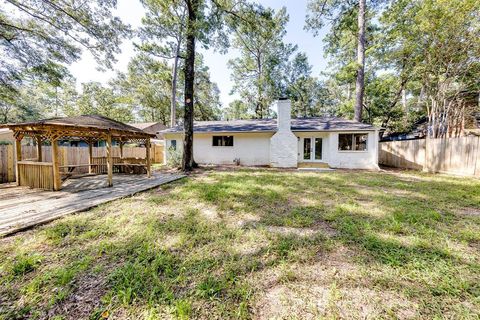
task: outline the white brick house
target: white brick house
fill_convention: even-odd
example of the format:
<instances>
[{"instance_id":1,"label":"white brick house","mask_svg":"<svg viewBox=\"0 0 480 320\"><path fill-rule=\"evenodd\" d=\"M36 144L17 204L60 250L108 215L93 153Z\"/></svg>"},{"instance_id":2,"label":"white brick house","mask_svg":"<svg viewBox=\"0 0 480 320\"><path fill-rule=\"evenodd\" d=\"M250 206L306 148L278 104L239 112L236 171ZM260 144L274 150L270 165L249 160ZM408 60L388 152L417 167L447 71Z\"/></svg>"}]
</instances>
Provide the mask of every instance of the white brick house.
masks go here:
<instances>
[{"instance_id":1,"label":"white brick house","mask_svg":"<svg viewBox=\"0 0 480 320\"><path fill-rule=\"evenodd\" d=\"M241 165L252 166L294 167L316 167L378 169L378 129L370 125L335 117L305 118L291 119L291 106L288 100L277 101L278 119L245 120L225 121L212 121L194 122L194 158L197 163L204 164L233 164L237 158ZM183 143L183 127L179 126L162 131L165 139L165 158L167 162L170 148L181 150Z\"/></svg>"}]
</instances>

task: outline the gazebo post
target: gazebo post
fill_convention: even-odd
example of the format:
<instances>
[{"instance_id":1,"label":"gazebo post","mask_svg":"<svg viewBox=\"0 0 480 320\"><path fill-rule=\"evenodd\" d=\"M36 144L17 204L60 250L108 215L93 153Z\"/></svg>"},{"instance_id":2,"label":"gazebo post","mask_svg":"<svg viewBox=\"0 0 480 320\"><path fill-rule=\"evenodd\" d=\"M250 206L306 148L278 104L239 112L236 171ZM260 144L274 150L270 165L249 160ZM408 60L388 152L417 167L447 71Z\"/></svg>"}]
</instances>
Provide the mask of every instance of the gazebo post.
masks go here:
<instances>
[{"instance_id":1,"label":"gazebo post","mask_svg":"<svg viewBox=\"0 0 480 320\"><path fill-rule=\"evenodd\" d=\"M119 142L120 154L120 159L123 159L123 155L124 147L123 149L124 145L124 142L120 140Z\"/></svg>"},{"instance_id":2,"label":"gazebo post","mask_svg":"<svg viewBox=\"0 0 480 320\"><path fill-rule=\"evenodd\" d=\"M23 160L22 159L22 151L21 142L23 138L22 134L15 137L16 160L16 168L15 166L16 174L16 183L19 187L20 183L19 166L19 161Z\"/></svg>"},{"instance_id":3,"label":"gazebo post","mask_svg":"<svg viewBox=\"0 0 480 320\"><path fill-rule=\"evenodd\" d=\"M106 148L107 156L107 163L108 183L108 187L111 187L113 184L112 180L113 168L112 149L112 138L111 133L108 133L106 142L107 150Z\"/></svg>"},{"instance_id":4,"label":"gazebo post","mask_svg":"<svg viewBox=\"0 0 480 320\"><path fill-rule=\"evenodd\" d=\"M88 154L89 152L88 162L89 174L92 174L93 172L93 165L92 167L93 161L93 145L92 147L93 142L90 140L87 141L88 145Z\"/></svg>"},{"instance_id":5,"label":"gazebo post","mask_svg":"<svg viewBox=\"0 0 480 320\"><path fill-rule=\"evenodd\" d=\"M59 159L58 155L59 151L58 146L58 142L57 138L53 138L49 141L51 141L52 162L53 170L53 187L54 191L57 191L61 189L61 181L59 165Z\"/></svg>"},{"instance_id":6,"label":"gazebo post","mask_svg":"<svg viewBox=\"0 0 480 320\"><path fill-rule=\"evenodd\" d=\"M150 178L151 176L151 154L150 156L151 147L150 138L146 138L145 146L146 148L146 161L147 173L147 177Z\"/></svg>"},{"instance_id":7,"label":"gazebo post","mask_svg":"<svg viewBox=\"0 0 480 320\"><path fill-rule=\"evenodd\" d=\"M42 143L43 139L39 136L35 136L35 138L37 146L37 160L38 162L42 162Z\"/></svg>"}]
</instances>

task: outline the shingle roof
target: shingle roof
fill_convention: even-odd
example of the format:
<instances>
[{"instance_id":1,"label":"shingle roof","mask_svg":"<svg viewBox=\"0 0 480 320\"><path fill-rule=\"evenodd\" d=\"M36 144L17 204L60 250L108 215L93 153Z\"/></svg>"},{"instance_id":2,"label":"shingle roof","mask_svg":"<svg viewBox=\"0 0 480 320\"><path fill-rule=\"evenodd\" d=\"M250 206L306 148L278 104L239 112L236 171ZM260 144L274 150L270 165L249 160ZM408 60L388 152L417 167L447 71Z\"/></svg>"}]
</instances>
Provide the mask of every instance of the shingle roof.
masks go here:
<instances>
[{"instance_id":1,"label":"shingle roof","mask_svg":"<svg viewBox=\"0 0 480 320\"><path fill-rule=\"evenodd\" d=\"M129 125L103 116L97 115L82 115L80 116L51 118L35 121L19 123L14 123L2 125L3 127L28 126L41 126L39 125L47 126L51 125L56 126L62 126L86 128L92 128L102 130L116 130L142 134L146 134L142 130Z\"/></svg>"},{"instance_id":2,"label":"shingle roof","mask_svg":"<svg viewBox=\"0 0 480 320\"><path fill-rule=\"evenodd\" d=\"M128 125L132 126L139 129L143 130L149 127L157 124L159 122L147 122L145 123L128 123Z\"/></svg>"},{"instance_id":3,"label":"shingle roof","mask_svg":"<svg viewBox=\"0 0 480 320\"><path fill-rule=\"evenodd\" d=\"M194 122L194 132L201 132L205 133L210 132L275 132L277 129L277 119L254 119L252 120L215 121L200 121ZM378 129L372 125L366 124L359 122L336 117L313 117L311 118L300 118L292 119L291 124L291 130L296 131L368 131ZM183 132L183 126L178 126L161 131L163 133Z\"/></svg>"}]
</instances>

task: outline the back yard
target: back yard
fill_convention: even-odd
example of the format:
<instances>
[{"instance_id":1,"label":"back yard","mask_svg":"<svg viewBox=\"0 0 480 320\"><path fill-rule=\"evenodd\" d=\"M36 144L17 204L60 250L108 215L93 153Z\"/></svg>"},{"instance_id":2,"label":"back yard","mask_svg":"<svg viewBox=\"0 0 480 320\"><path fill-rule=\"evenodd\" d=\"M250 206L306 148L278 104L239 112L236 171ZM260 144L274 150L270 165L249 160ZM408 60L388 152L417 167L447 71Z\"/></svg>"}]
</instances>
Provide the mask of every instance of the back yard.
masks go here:
<instances>
[{"instance_id":1,"label":"back yard","mask_svg":"<svg viewBox=\"0 0 480 320\"><path fill-rule=\"evenodd\" d=\"M381 172L340 171L325 173L241 169L236 171L202 172L159 189L107 204L90 211L61 219L47 225L0 240L0 319L23 318L92 319L105 318L299 318L466 318L477 319L480 315L480 180L410 172Z\"/></svg>"}]
</instances>

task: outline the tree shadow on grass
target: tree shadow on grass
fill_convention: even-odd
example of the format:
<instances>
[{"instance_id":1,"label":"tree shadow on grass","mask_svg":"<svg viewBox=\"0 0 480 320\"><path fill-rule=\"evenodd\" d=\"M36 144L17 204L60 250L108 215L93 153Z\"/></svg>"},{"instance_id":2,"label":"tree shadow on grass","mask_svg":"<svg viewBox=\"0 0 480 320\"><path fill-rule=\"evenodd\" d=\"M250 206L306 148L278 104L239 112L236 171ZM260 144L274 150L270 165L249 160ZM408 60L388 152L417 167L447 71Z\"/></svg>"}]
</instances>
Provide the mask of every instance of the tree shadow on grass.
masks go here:
<instances>
[{"instance_id":1,"label":"tree shadow on grass","mask_svg":"<svg viewBox=\"0 0 480 320\"><path fill-rule=\"evenodd\" d=\"M250 318L255 295L263 289L250 281L282 264L295 265L322 263L332 247L345 245L354 253L350 262L365 272L365 277L372 286L381 290L408 291L410 299L436 301L440 306L436 313L445 310L446 301L454 299L472 302L479 294L478 263L462 259L445 245L445 240L453 239L457 230L453 228L456 222L449 214L441 213L436 200L444 198L445 193L457 187L434 185L435 193L421 190L424 196L412 198L379 192L383 188L400 188L412 190L426 188L428 184L411 186L405 182L392 183L391 179L372 173L372 182L358 174L339 173L330 175L271 172L241 172L234 173L212 173L208 184L189 180L179 183L177 188L169 191L167 200L152 200L148 197L142 201L150 206L166 205L188 209L180 216L135 212L132 218L137 220L131 234L120 230L121 223L113 230L101 219L89 217L65 219L45 228L45 235L52 243L52 250L67 250L70 245L74 250L57 261L54 270L42 269L41 265L30 273L36 275L27 286L32 286L36 295L49 295L53 287L63 294L50 303L60 307L66 298L76 294L75 280L96 269L106 279L101 306L93 313L97 315L106 310L115 313L118 308L134 313L140 310L151 310L195 317ZM222 220L209 222L193 207L199 202L206 203L222 212L230 211L232 215L250 214L258 216L258 225L253 227L260 243L255 250L236 251L235 245L245 240L246 229L232 227ZM297 228L311 227L325 222L337 232L328 238L317 232L301 236L274 233L263 227L282 226ZM23 315L31 315L49 308L41 299L34 298L25 308ZM468 194L456 202L462 204L474 203L476 196L470 194L471 186L465 187L456 194ZM377 216L364 207L359 199L366 199L383 214ZM359 191L362 186L371 186L370 193ZM120 210L129 200L123 200L114 210ZM26 290L18 287L12 297L23 296L17 291ZM179 239L173 243L166 245L163 240ZM423 307L424 316L433 315ZM131 208L139 208L138 198ZM12 305L5 305L4 310L12 310ZM248 241L256 245L256 238ZM358 284L340 284L353 286Z\"/></svg>"}]
</instances>

